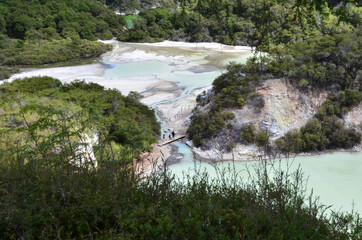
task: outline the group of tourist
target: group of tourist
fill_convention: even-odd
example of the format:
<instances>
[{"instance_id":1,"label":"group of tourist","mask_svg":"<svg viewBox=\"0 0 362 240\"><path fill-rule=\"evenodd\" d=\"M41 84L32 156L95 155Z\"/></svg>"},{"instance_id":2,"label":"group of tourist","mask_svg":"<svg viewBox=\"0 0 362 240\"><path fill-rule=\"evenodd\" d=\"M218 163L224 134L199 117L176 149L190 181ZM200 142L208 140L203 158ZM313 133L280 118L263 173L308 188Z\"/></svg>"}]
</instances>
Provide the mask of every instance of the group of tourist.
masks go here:
<instances>
[{"instance_id":1,"label":"group of tourist","mask_svg":"<svg viewBox=\"0 0 362 240\"><path fill-rule=\"evenodd\" d=\"M175 131L171 130L173 131L168 135L168 139L173 139L175 136ZM166 134L163 134L163 140L165 140L166 136Z\"/></svg>"}]
</instances>

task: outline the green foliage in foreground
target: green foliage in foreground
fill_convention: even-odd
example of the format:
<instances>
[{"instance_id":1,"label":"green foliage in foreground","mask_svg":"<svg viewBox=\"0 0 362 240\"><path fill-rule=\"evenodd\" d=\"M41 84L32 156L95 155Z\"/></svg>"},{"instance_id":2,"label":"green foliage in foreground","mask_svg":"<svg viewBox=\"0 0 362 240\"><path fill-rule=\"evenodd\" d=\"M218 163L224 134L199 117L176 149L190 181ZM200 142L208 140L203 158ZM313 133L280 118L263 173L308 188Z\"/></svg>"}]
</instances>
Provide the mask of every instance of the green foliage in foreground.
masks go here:
<instances>
[{"instance_id":1,"label":"green foliage in foreground","mask_svg":"<svg viewBox=\"0 0 362 240\"><path fill-rule=\"evenodd\" d=\"M349 214L332 214L331 218L324 215L325 208L317 202L305 195L303 177L300 171L294 173L278 172L274 173L274 178L270 177L268 172L269 166L261 165L256 171L254 180L243 182L230 172L228 176L213 182L205 174L199 173L193 177L187 177L182 183L165 172L145 178L138 176L121 155L116 155L114 159L98 158L98 167L94 168L93 163L74 164L83 160L82 156L76 150L77 144L71 145L63 140L71 136L80 136L70 125L63 125L62 131L46 139L46 144L36 147L32 146L16 147L11 150L13 154L11 159L7 158L4 151L0 151L0 239L30 239L207 239L360 239L362 235L362 223L357 216ZM55 145L63 144L57 151L43 151L51 148ZM33 129L29 128L24 131L33 136ZM100 149L100 155L106 154L106 150Z\"/></svg>"},{"instance_id":2,"label":"green foliage in foreground","mask_svg":"<svg viewBox=\"0 0 362 240\"><path fill-rule=\"evenodd\" d=\"M119 91L107 89L97 84L78 81L63 85L59 80L48 77L34 77L14 81L10 83L0 85L0 111L1 115L0 124L0 151L5 151L9 161L15 157L14 149L37 146L36 152L42 156L50 154L64 148L66 144L77 145L80 137L84 143L87 137L98 139L92 143L96 157L100 159L121 152L130 161L142 151L151 151L151 144L157 141L157 137L160 133L160 127L153 110L142 104L132 95L125 97ZM70 126L75 133L65 140L58 139L64 126ZM84 135L79 136L75 134L80 132ZM100 148L103 155L100 155Z\"/></svg>"}]
</instances>

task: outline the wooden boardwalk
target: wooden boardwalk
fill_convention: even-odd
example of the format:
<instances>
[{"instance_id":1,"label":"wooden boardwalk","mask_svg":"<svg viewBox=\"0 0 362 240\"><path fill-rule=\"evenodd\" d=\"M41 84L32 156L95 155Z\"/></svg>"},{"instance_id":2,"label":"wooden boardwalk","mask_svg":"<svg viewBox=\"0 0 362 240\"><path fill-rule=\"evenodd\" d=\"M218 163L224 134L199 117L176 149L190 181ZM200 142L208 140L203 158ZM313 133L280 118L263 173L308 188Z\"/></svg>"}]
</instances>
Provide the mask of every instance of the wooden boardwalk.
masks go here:
<instances>
[{"instance_id":1,"label":"wooden boardwalk","mask_svg":"<svg viewBox=\"0 0 362 240\"><path fill-rule=\"evenodd\" d=\"M157 145L161 147L171 143L175 141L179 140L186 137L186 135L178 135L180 136L175 136L174 138L164 141L161 142Z\"/></svg>"}]
</instances>

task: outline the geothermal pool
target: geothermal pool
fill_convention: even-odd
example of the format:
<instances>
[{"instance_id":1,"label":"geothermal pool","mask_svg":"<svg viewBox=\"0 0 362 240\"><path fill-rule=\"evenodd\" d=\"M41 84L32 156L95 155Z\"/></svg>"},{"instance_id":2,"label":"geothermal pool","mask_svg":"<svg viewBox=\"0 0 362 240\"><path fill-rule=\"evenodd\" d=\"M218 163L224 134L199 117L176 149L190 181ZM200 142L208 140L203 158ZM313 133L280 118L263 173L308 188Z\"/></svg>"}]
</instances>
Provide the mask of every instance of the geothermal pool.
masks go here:
<instances>
[{"instance_id":1,"label":"geothermal pool","mask_svg":"<svg viewBox=\"0 0 362 240\"><path fill-rule=\"evenodd\" d=\"M289 167L289 172L293 172L300 166L304 174L304 178L307 182L307 195L313 190L313 196L320 196L320 202L327 206L332 205L331 210L351 211L353 209L357 212L362 213L362 177L361 173L362 169L362 153L335 152L316 156L303 156L287 159L281 159L281 168L285 171ZM248 162L226 162L220 163L215 166L204 162L193 162L192 153L183 145L177 143L179 148L179 152L185 154L183 159L178 163L170 166L170 170L181 179L184 174L194 175L196 169L199 171L207 171L210 177L219 177L216 168L220 170L225 169L234 169L238 176L247 181L249 175L248 170L252 172L253 167L257 167L258 163L254 161ZM279 164L279 159L274 161L277 167Z\"/></svg>"}]
</instances>

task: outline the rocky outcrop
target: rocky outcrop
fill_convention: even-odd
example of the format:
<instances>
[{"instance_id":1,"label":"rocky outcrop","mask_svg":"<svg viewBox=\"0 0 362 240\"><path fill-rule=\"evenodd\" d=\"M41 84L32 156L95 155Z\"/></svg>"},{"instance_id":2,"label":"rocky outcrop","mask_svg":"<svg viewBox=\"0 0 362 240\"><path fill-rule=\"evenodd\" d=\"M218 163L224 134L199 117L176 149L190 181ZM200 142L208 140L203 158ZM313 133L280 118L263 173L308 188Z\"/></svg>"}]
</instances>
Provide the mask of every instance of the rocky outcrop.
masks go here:
<instances>
[{"instance_id":1,"label":"rocky outcrop","mask_svg":"<svg viewBox=\"0 0 362 240\"><path fill-rule=\"evenodd\" d=\"M310 90L305 93L300 91L289 83L288 81L280 79L272 79L264 82L263 86L257 90L264 100L264 106L261 108L256 108L247 104L241 109L232 109L232 111L236 116L233 121L234 129L238 129L243 125L250 122L258 129L267 131L272 139L275 139L282 136L287 132L293 129L298 129L314 116L316 112L326 99L328 92L319 92Z\"/></svg>"},{"instance_id":2,"label":"rocky outcrop","mask_svg":"<svg viewBox=\"0 0 362 240\"><path fill-rule=\"evenodd\" d=\"M264 81L263 86L256 90L265 102L261 108L256 107L252 104L248 103L241 109L226 109L232 111L236 117L231 121L232 125L229 129L223 131L214 138L209 140L205 145L206 148L211 148L210 150L204 149L194 149L194 152L201 158L205 158L204 154L211 155L215 158L222 158L229 161L231 157L238 160L250 159L251 155L254 158L260 156L260 150L254 145L247 146L240 144L240 130L241 126L247 123L251 123L255 126L257 130L267 130L271 140L275 140L280 137L285 135L289 131L293 129L298 129L307 123L315 114L326 99L328 95L328 91L319 91L311 89L303 89L303 92L292 85L289 81L282 79L273 79ZM216 151L215 143L227 145L230 141L236 143L231 153L226 153L226 151ZM210 99L209 95L213 92L209 92L201 98L204 100ZM199 106L198 109L205 110L209 108L209 104L203 107ZM215 155L215 151L224 155L221 157ZM358 112L358 108L354 111Z\"/></svg>"},{"instance_id":3,"label":"rocky outcrop","mask_svg":"<svg viewBox=\"0 0 362 240\"><path fill-rule=\"evenodd\" d=\"M360 104L352 108L343 118L343 120L345 124L348 128L352 128L354 129L362 135L362 101ZM357 146L355 146L353 150L356 151L361 151L362 149L362 142Z\"/></svg>"},{"instance_id":4,"label":"rocky outcrop","mask_svg":"<svg viewBox=\"0 0 362 240\"><path fill-rule=\"evenodd\" d=\"M260 122L259 127L260 130L266 130L271 137L276 137L280 135L281 129L281 128L276 118L271 114L267 113Z\"/></svg>"},{"instance_id":5,"label":"rocky outcrop","mask_svg":"<svg viewBox=\"0 0 362 240\"><path fill-rule=\"evenodd\" d=\"M362 101L360 104L354 107L345 115L343 119L345 123L348 127L352 127L360 125L361 128L362 124Z\"/></svg>"}]
</instances>

